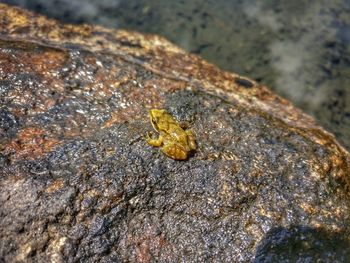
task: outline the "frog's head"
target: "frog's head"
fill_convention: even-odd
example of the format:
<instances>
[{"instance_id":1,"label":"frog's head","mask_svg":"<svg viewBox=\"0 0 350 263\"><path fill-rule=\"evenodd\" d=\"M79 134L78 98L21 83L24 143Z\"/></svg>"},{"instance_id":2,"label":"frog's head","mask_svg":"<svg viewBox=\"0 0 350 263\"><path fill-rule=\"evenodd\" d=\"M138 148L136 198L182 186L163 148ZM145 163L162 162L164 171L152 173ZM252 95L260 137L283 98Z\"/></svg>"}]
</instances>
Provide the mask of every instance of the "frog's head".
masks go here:
<instances>
[{"instance_id":1,"label":"frog's head","mask_svg":"<svg viewBox=\"0 0 350 263\"><path fill-rule=\"evenodd\" d=\"M150 120L155 130L159 131L159 122L163 119L165 112L165 110L153 109L151 109L149 113L150 117Z\"/></svg>"}]
</instances>

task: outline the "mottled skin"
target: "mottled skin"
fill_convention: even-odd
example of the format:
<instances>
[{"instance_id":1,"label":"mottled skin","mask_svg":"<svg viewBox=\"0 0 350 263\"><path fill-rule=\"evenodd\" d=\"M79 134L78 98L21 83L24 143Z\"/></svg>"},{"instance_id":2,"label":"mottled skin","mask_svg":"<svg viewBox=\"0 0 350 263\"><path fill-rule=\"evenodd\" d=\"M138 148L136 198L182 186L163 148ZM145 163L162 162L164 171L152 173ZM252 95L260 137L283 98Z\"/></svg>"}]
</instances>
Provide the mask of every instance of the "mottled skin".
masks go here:
<instances>
[{"instance_id":1,"label":"mottled skin","mask_svg":"<svg viewBox=\"0 0 350 263\"><path fill-rule=\"evenodd\" d=\"M159 133L159 137L157 139L153 139L148 135L147 142L151 145L157 147L161 147L162 152L166 154L167 156L176 160L183 160L187 159L189 152L196 149L195 136L191 130L185 130L181 127L179 123L175 121L173 117L163 109L152 109L149 114L151 122L155 130Z\"/></svg>"}]
</instances>

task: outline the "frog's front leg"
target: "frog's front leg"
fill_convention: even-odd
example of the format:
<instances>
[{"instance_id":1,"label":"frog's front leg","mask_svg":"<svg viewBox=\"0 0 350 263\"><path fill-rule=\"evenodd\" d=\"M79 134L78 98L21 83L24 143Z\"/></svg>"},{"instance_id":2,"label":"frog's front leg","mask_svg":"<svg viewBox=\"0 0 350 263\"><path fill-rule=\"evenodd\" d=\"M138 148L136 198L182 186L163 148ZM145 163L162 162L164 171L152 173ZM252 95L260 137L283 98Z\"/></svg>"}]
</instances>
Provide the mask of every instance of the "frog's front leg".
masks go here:
<instances>
[{"instance_id":1,"label":"frog's front leg","mask_svg":"<svg viewBox=\"0 0 350 263\"><path fill-rule=\"evenodd\" d=\"M175 143L167 143L169 144L165 144L161 149L166 155L173 159L178 160L183 160L187 159L187 151L182 147Z\"/></svg>"},{"instance_id":2,"label":"frog's front leg","mask_svg":"<svg viewBox=\"0 0 350 263\"><path fill-rule=\"evenodd\" d=\"M190 130L185 130L186 133L188 137L188 144L191 150L196 150L196 146L195 137L194 133Z\"/></svg>"},{"instance_id":3,"label":"frog's front leg","mask_svg":"<svg viewBox=\"0 0 350 263\"><path fill-rule=\"evenodd\" d=\"M163 143L163 137L161 136L158 137L158 139L152 139L149 135L148 133L147 135L147 139L146 139L148 144L152 146L158 147L162 145Z\"/></svg>"}]
</instances>

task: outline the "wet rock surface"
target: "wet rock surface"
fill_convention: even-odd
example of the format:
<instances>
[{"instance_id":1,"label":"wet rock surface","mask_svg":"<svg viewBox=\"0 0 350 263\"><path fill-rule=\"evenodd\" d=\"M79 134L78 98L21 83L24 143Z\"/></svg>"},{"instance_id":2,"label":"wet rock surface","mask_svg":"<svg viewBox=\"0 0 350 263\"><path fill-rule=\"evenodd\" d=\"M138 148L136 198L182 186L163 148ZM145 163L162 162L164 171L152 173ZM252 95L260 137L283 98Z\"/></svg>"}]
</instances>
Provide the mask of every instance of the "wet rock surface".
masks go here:
<instances>
[{"instance_id":1,"label":"wet rock surface","mask_svg":"<svg viewBox=\"0 0 350 263\"><path fill-rule=\"evenodd\" d=\"M317 126L311 118L262 86L241 76L223 71L193 55L188 54L160 37L98 27L64 25L16 8L0 5L0 183L0 262L203 262L207 261L228 262L273 262L293 259L301 261L321 259L327 262L345 262L350 259L349 244L349 166L349 154L336 141L333 136ZM165 108L179 121L188 122L197 137L198 150L186 161L172 160L145 142L144 137L152 128L148 118L148 110L154 108Z\"/></svg>"},{"instance_id":2,"label":"wet rock surface","mask_svg":"<svg viewBox=\"0 0 350 263\"><path fill-rule=\"evenodd\" d=\"M83 4L78 0L57 0L53 1L37 0L0 0L2 2L20 6L66 23L78 23L97 24L112 28L119 28L160 35L168 39L188 51L194 53L226 70L247 76L266 85L279 95L289 100L304 111L314 117L321 126L335 135L338 141L350 151L350 50L350 0L315 0L311 3L306 0L283 1L269 0L249 0L245 1L209 0L174 1L148 0L85 0Z\"/></svg>"}]
</instances>

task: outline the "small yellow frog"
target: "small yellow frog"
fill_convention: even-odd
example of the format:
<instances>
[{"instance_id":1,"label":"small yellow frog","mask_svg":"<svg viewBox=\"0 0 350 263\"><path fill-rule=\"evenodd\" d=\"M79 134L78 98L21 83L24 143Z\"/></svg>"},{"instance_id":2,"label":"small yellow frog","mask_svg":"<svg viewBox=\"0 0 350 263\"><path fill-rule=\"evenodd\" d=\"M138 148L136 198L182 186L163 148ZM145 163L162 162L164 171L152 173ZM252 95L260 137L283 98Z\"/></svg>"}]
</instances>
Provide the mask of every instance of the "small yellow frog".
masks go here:
<instances>
[{"instance_id":1,"label":"small yellow frog","mask_svg":"<svg viewBox=\"0 0 350 263\"><path fill-rule=\"evenodd\" d=\"M187 159L189 152L195 150L196 148L195 136L191 130L184 130L174 119L169 113L162 109L153 109L149 111L150 120L154 128L159 134L158 139L152 139L148 134L147 142L151 145L157 147L162 146L161 150L169 157L178 160L183 160Z\"/></svg>"}]
</instances>

